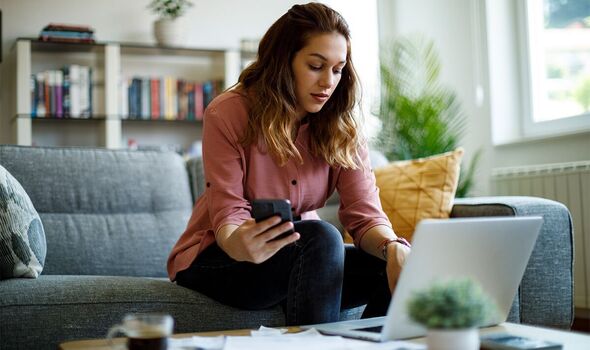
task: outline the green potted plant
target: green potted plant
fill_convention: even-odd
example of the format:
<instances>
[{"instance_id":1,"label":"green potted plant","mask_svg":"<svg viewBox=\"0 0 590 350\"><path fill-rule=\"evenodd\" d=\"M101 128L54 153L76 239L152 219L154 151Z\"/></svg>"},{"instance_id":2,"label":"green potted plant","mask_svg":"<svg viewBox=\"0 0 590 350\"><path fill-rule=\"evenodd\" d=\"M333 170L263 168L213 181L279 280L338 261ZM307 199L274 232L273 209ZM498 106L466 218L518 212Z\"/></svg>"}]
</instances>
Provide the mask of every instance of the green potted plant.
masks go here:
<instances>
[{"instance_id":1,"label":"green potted plant","mask_svg":"<svg viewBox=\"0 0 590 350\"><path fill-rule=\"evenodd\" d=\"M488 319L496 312L495 305L476 282L468 278L463 278L434 283L431 287L414 292L408 301L408 314L411 319L427 328L426 342L429 350L449 350L453 349L472 350L479 350L480 344L477 327L485 324Z\"/></svg>"},{"instance_id":2,"label":"green potted plant","mask_svg":"<svg viewBox=\"0 0 590 350\"><path fill-rule=\"evenodd\" d=\"M192 2L185 0L152 0L148 6L159 18L154 23L154 33L157 43L164 46L182 46L184 39L184 23L181 19L182 15L184 15L189 7L193 6Z\"/></svg>"},{"instance_id":3,"label":"green potted plant","mask_svg":"<svg viewBox=\"0 0 590 350\"><path fill-rule=\"evenodd\" d=\"M381 80L382 92L378 115L382 124L376 142L376 147L381 150L390 161L422 158L454 150L459 146L467 126L467 120L456 94L438 81L441 68L440 59L432 41L420 36L410 36L399 38L382 49L381 66ZM468 168L462 167L456 197L466 197L472 185L476 166L481 153L477 151L472 158Z\"/></svg>"}]
</instances>

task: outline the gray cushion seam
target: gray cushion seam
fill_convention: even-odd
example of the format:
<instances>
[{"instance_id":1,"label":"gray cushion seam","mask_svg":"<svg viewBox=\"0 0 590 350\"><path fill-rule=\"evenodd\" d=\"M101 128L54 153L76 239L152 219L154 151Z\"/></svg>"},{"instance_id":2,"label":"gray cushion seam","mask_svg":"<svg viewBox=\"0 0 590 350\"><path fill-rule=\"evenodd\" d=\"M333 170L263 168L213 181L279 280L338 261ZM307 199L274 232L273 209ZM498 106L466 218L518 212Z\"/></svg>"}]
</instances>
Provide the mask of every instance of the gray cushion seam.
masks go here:
<instances>
[{"instance_id":1,"label":"gray cushion seam","mask_svg":"<svg viewBox=\"0 0 590 350\"><path fill-rule=\"evenodd\" d=\"M516 213L514 206L509 205L505 203L499 203L491 202L489 203L480 203L472 204L466 203L454 204L452 208L457 207L463 206L468 207L490 206L499 206L511 209L513 213L514 217Z\"/></svg>"},{"instance_id":2,"label":"gray cushion seam","mask_svg":"<svg viewBox=\"0 0 590 350\"><path fill-rule=\"evenodd\" d=\"M28 307L37 306L41 307L46 306L61 306L84 305L90 305L113 304L141 303L146 303L173 304L179 304L202 305L204 302L181 302L169 301L147 300L130 300L128 301L123 301L113 302L109 301L101 302L89 302L55 303L51 303L29 304L16 304L6 305L0 306L0 309L11 307Z\"/></svg>"},{"instance_id":3,"label":"gray cushion seam","mask_svg":"<svg viewBox=\"0 0 590 350\"><path fill-rule=\"evenodd\" d=\"M56 212L38 211L39 214L45 214L66 215L80 215L97 216L101 217L105 215L115 216L147 214L153 215L163 213L182 211L188 210L186 206L179 207L168 210L139 211L137 212L132 211L128 212L96 212L98 211L90 212Z\"/></svg>"},{"instance_id":4,"label":"gray cushion seam","mask_svg":"<svg viewBox=\"0 0 590 350\"><path fill-rule=\"evenodd\" d=\"M574 281L574 266L575 254L574 249L575 251L574 242L574 229L571 214L568 209L569 228L571 233L570 238L570 248L571 246L570 253L572 258L571 261L571 270L570 277L573 285ZM570 328L572 327L574 322L575 308L575 303L571 302L571 309ZM575 300L575 289L572 285L571 292L571 300Z\"/></svg>"}]
</instances>

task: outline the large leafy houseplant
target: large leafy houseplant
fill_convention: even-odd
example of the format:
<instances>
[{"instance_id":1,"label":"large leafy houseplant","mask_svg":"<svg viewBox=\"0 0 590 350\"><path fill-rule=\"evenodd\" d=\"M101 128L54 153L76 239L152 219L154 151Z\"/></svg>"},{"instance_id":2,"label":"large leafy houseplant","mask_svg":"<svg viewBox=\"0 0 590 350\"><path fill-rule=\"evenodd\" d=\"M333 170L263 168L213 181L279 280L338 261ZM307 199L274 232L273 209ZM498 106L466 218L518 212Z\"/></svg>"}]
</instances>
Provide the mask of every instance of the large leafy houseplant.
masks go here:
<instances>
[{"instance_id":1,"label":"large leafy houseplant","mask_svg":"<svg viewBox=\"0 0 590 350\"><path fill-rule=\"evenodd\" d=\"M378 115L382 123L382 127L377 137L377 147L382 150L389 160L403 160L420 158L451 151L458 147L465 130L467 120L455 93L438 82L441 64L433 42L420 37L404 37L397 40L384 50L381 60L381 73L382 91L381 102ZM477 151L472 159L468 168L462 167L456 197L465 197L472 186L475 169L481 152Z\"/></svg>"}]
</instances>

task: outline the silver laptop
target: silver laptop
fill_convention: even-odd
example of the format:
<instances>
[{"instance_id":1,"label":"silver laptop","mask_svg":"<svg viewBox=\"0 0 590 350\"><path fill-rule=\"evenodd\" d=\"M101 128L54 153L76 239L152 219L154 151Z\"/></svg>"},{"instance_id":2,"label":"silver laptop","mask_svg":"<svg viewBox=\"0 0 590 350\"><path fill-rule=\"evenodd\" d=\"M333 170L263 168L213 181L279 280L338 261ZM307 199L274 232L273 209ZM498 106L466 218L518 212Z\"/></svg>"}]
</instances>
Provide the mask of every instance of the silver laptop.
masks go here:
<instances>
[{"instance_id":1,"label":"silver laptop","mask_svg":"<svg viewBox=\"0 0 590 350\"><path fill-rule=\"evenodd\" d=\"M504 217L437 220L431 219L423 220L418 224L413 237L411 254L407 258L386 316L374 318L304 326L301 328L314 328L323 333L375 341L384 341L410 338L426 335L426 329L408 318L406 307L407 301L413 291L429 287L435 281L445 280L453 278L470 277L477 281L488 295L495 300L499 313L484 326L500 324L506 320L542 224L543 219L537 215L527 217Z\"/></svg>"}]
</instances>

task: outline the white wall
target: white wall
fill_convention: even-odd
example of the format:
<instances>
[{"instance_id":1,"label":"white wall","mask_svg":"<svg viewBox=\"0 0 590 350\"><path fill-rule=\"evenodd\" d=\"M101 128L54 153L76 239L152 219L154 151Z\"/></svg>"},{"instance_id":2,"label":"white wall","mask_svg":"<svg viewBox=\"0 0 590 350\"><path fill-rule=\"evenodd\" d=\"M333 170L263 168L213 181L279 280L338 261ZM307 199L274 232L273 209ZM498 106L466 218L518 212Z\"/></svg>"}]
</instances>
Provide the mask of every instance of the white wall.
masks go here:
<instances>
[{"instance_id":1,"label":"white wall","mask_svg":"<svg viewBox=\"0 0 590 350\"><path fill-rule=\"evenodd\" d=\"M154 43L152 32L152 23L156 17L146 7L150 0L53 0L49 1L35 0L0 0L3 17L3 56L7 57L17 37L36 37L44 26L51 22L88 25L94 28L97 41L112 41L146 43ZM194 6L190 8L185 16L187 31L186 46L214 49L238 49L241 39L259 39L273 22L288 10L294 4L307 2L288 0L221 0L209 1L193 0ZM352 33L353 56L367 95L366 100L369 104L374 98L375 85L378 81L377 25L374 20L376 9L376 0L352 3L346 0L323 1L340 12L349 23ZM7 104L11 102L10 89L12 89L7 79L2 79L13 66L3 62L0 66L0 110L2 114L0 120L0 143L9 139L8 109Z\"/></svg>"},{"instance_id":2,"label":"white wall","mask_svg":"<svg viewBox=\"0 0 590 350\"><path fill-rule=\"evenodd\" d=\"M441 81L455 90L469 119L467 133L464 139L464 146L466 150L466 159L470 159L472 155L477 149L482 148L484 153L478 167L478 174L474 190L475 195L491 195L490 175L493 168L497 167L564 162L590 159L590 135L586 134L496 146L492 144L491 117L488 92L489 88L488 70L486 55L487 46L485 33L483 29L484 20L481 10L485 0L378 0L380 23L380 37L382 41L412 33L422 33L434 40L442 62ZM478 97L477 88L483 93L483 99Z\"/></svg>"},{"instance_id":3,"label":"white wall","mask_svg":"<svg viewBox=\"0 0 590 350\"><path fill-rule=\"evenodd\" d=\"M154 43L152 32L152 22L156 18L147 7L149 0L53 0L49 1L35 0L0 0L4 23L4 48L11 46L14 39L20 36L36 37L41 29L50 22L90 25L95 30L97 41L121 41L145 43ZM186 38L188 46L211 48L238 48L240 38L259 38L276 19L290 8L297 1L285 0L223 0L209 1L193 0L194 6L190 8L185 16L188 34Z\"/></svg>"},{"instance_id":4,"label":"white wall","mask_svg":"<svg viewBox=\"0 0 590 350\"><path fill-rule=\"evenodd\" d=\"M44 26L51 22L88 25L94 29L97 41L113 41L147 43L154 43L152 32L152 23L156 17L147 8L148 0L53 0L49 1L35 0L0 0L3 20L3 61L0 72L0 110L2 114L0 121L0 143L10 139L10 127L8 113L11 101L10 86L7 73L14 68L6 60L17 37L36 37ZM187 46L216 49L239 48L241 38L260 38L271 24L297 1L283 0L242 0L238 1L226 0L206 1L196 0L185 16L187 31L186 39Z\"/></svg>"}]
</instances>

